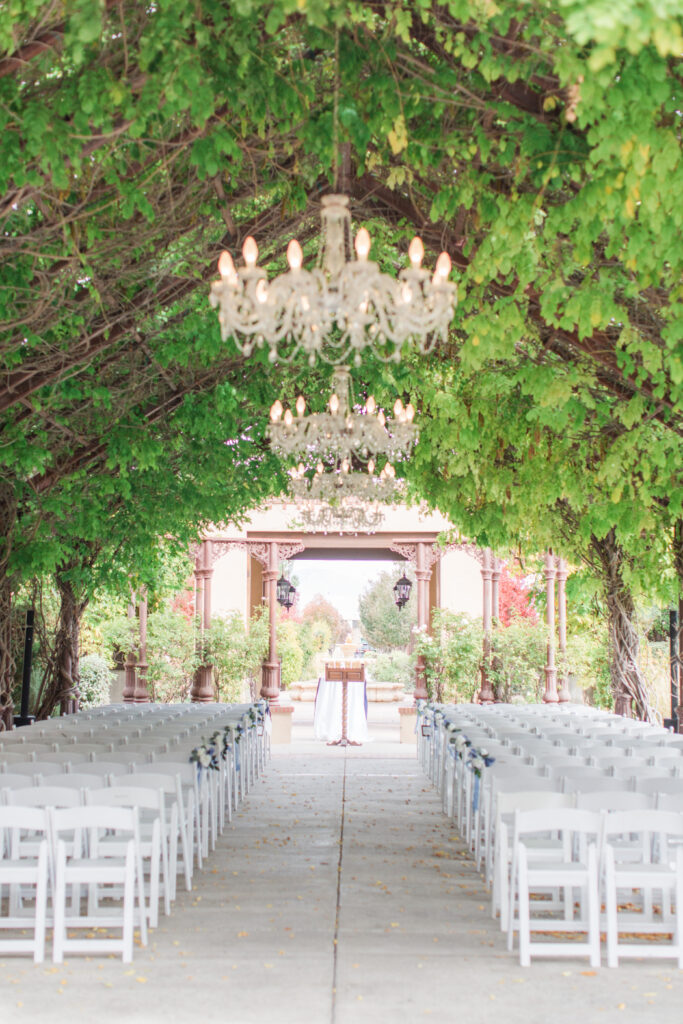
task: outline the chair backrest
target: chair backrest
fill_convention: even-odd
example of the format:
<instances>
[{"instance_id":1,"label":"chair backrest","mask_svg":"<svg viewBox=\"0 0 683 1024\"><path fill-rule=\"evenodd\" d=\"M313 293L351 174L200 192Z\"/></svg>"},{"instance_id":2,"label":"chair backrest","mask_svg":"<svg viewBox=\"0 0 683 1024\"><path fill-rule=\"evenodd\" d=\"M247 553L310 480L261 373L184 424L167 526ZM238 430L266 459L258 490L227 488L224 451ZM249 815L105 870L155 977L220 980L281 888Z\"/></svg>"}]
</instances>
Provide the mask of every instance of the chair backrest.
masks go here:
<instances>
[{"instance_id":1,"label":"chair backrest","mask_svg":"<svg viewBox=\"0 0 683 1024\"><path fill-rule=\"evenodd\" d=\"M635 776L635 791L651 794L678 794L683 793L683 780L671 776L649 777L641 777Z\"/></svg>"},{"instance_id":2,"label":"chair backrest","mask_svg":"<svg viewBox=\"0 0 683 1024\"><path fill-rule=\"evenodd\" d=\"M23 764L15 764L12 768L13 773L24 774L32 777L38 775L46 776L63 774L64 765L40 761L36 761Z\"/></svg>"},{"instance_id":3,"label":"chair backrest","mask_svg":"<svg viewBox=\"0 0 683 1024\"><path fill-rule=\"evenodd\" d=\"M44 808L49 807L63 808L70 807L76 807L81 805L81 793L77 789L59 786L41 786L8 791L7 796L8 804L17 806L36 807Z\"/></svg>"},{"instance_id":4,"label":"chair backrest","mask_svg":"<svg viewBox=\"0 0 683 1024\"><path fill-rule=\"evenodd\" d=\"M70 750L62 750L39 755L41 763L68 764L76 764L88 762L91 756L82 752L78 749L74 748Z\"/></svg>"},{"instance_id":5,"label":"chair backrest","mask_svg":"<svg viewBox=\"0 0 683 1024\"><path fill-rule=\"evenodd\" d=\"M160 766L163 765L162 772L165 774L179 775L183 786L195 786L197 778L197 769L195 765L189 762L174 762L165 760L150 764L143 764L135 767L135 774L155 774L160 772Z\"/></svg>"},{"instance_id":6,"label":"chair backrest","mask_svg":"<svg viewBox=\"0 0 683 1024\"><path fill-rule=\"evenodd\" d=\"M598 812L603 810L608 812L634 810L651 808L653 798L647 794L624 790L597 789L592 791L580 791L575 794L577 808Z\"/></svg>"},{"instance_id":7,"label":"chair backrest","mask_svg":"<svg viewBox=\"0 0 683 1024\"><path fill-rule=\"evenodd\" d=\"M625 848L631 861L634 848L634 839L640 838L643 860L647 862L651 859L653 852L662 858L666 853L666 836L679 840L683 837L683 815L674 811L649 809L630 811L617 811L603 816L602 835L603 843L609 843L612 837L628 837ZM617 859L620 848L617 846ZM652 843L655 838L660 841Z\"/></svg>"},{"instance_id":8,"label":"chair backrest","mask_svg":"<svg viewBox=\"0 0 683 1024\"><path fill-rule=\"evenodd\" d=\"M54 784L64 789L68 788L78 791L82 789L99 789L108 784L109 776L105 774L101 775L97 775L89 772L79 772L67 773L54 780Z\"/></svg>"},{"instance_id":9,"label":"chair backrest","mask_svg":"<svg viewBox=\"0 0 683 1024\"><path fill-rule=\"evenodd\" d=\"M103 805L86 805L78 807L61 809L50 809L49 814L53 834L58 838L61 833L72 833L78 830L107 830L129 832L137 835L137 812L135 808L125 807L110 807Z\"/></svg>"},{"instance_id":10,"label":"chair backrest","mask_svg":"<svg viewBox=\"0 0 683 1024\"><path fill-rule=\"evenodd\" d=\"M110 775L118 777L127 773L127 764L120 762L112 762L108 761L97 761L77 765L77 773L80 775L87 775L96 778L105 778Z\"/></svg>"},{"instance_id":11,"label":"chair backrest","mask_svg":"<svg viewBox=\"0 0 683 1024\"><path fill-rule=\"evenodd\" d=\"M146 772L144 773L131 773L120 780L120 785L125 786L147 788L152 787L167 794L175 795L177 788L178 777L176 773L170 772Z\"/></svg>"},{"instance_id":12,"label":"chair backrest","mask_svg":"<svg viewBox=\"0 0 683 1024\"><path fill-rule=\"evenodd\" d=\"M24 744L17 744L17 750L14 749L0 752L0 772L5 765L13 766L17 764L31 763L34 759L32 752L20 752Z\"/></svg>"},{"instance_id":13,"label":"chair backrest","mask_svg":"<svg viewBox=\"0 0 683 1024\"><path fill-rule=\"evenodd\" d=\"M47 819L45 810L41 808L26 807L10 805L0 806L0 832L6 829L11 830L18 829L33 832L45 832L47 828ZM0 850L3 843L0 839Z\"/></svg>"},{"instance_id":14,"label":"chair backrest","mask_svg":"<svg viewBox=\"0 0 683 1024\"><path fill-rule=\"evenodd\" d=\"M577 777L569 776L564 779L563 790L568 793L613 792L621 793L633 791L632 778L621 778L602 775Z\"/></svg>"},{"instance_id":15,"label":"chair backrest","mask_svg":"<svg viewBox=\"0 0 683 1024\"><path fill-rule=\"evenodd\" d=\"M116 785L109 788L86 792L86 804L103 806L136 807L148 810L155 810L163 813L165 808L163 792L152 785L141 787L133 785L128 785L128 776L126 776L126 784Z\"/></svg>"},{"instance_id":16,"label":"chair backrest","mask_svg":"<svg viewBox=\"0 0 683 1024\"><path fill-rule=\"evenodd\" d=\"M538 810L546 808L565 808L574 806L573 796L550 790L533 790L529 789L504 792L499 791L497 797L497 812L499 817L523 810Z\"/></svg>"},{"instance_id":17,"label":"chair backrest","mask_svg":"<svg viewBox=\"0 0 683 1024\"><path fill-rule=\"evenodd\" d=\"M519 839L525 835L556 833L599 837L601 830L601 814L592 811L569 807L518 810L515 814L514 835L516 844Z\"/></svg>"},{"instance_id":18,"label":"chair backrest","mask_svg":"<svg viewBox=\"0 0 683 1024\"><path fill-rule=\"evenodd\" d=\"M673 793L668 794L660 793L655 796L657 809L675 812L679 813L683 813L683 791L675 794Z\"/></svg>"},{"instance_id":19,"label":"chair backrest","mask_svg":"<svg viewBox=\"0 0 683 1024\"><path fill-rule=\"evenodd\" d=\"M10 772L0 774L0 792L5 789L32 788L34 781L31 776Z\"/></svg>"},{"instance_id":20,"label":"chair backrest","mask_svg":"<svg viewBox=\"0 0 683 1024\"><path fill-rule=\"evenodd\" d=\"M94 763L105 762L109 764L116 763L129 767L133 764L137 763L138 759L145 759L149 755L130 750L118 750L102 753L100 757L94 754Z\"/></svg>"}]
</instances>

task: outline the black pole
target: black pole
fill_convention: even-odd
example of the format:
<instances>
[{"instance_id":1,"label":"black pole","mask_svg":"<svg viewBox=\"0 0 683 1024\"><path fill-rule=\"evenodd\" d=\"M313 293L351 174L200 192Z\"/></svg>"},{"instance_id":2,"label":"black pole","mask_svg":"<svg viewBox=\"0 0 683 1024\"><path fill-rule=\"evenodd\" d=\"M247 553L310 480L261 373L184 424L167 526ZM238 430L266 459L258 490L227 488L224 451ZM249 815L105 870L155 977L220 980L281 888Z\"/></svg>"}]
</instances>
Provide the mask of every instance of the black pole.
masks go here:
<instances>
[{"instance_id":1,"label":"black pole","mask_svg":"<svg viewBox=\"0 0 683 1024\"><path fill-rule=\"evenodd\" d=\"M30 725L36 717L29 715L30 687L32 662L33 637L34 632L34 608L26 610L24 654L21 699L21 714L14 717L14 726Z\"/></svg>"}]
</instances>

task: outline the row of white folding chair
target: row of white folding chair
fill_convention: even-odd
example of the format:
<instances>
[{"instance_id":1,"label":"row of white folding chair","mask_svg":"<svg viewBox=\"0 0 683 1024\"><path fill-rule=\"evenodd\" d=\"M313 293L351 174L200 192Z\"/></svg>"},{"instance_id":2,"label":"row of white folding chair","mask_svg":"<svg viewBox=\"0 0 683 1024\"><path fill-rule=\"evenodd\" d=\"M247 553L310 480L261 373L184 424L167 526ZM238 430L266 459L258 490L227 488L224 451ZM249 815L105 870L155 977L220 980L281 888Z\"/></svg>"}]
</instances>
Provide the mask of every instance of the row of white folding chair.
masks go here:
<instances>
[{"instance_id":1,"label":"row of white folding chair","mask_svg":"<svg viewBox=\"0 0 683 1024\"><path fill-rule=\"evenodd\" d=\"M60 784L4 790L4 798L7 806L46 808L58 808L75 807L93 804L112 806L138 807L140 850L143 867L149 862L149 896L145 907L150 927L157 927L159 898L163 895L165 911L168 916L175 890L169 875L169 837L173 832L177 811L174 799L167 808L163 787L154 788L153 777L131 776L125 777L125 785L113 785L105 788L104 780L92 779L86 787L65 786ZM163 890L160 884L163 873Z\"/></svg>"},{"instance_id":2,"label":"row of white folding chair","mask_svg":"<svg viewBox=\"0 0 683 1024\"><path fill-rule=\"evenodd\" d=\"M137 810L133 808L90 807L50 808L0 806L0 882L11 887L7 916L0 917L0 928L14 931L33 925L33 939L17 937L1 940L0 949L4 952L32 952L37 963L44 959L47 918L48 879L52 877L52 895L54 912L53 935L53 961L62 962L65 951L94 952L121 952L125 963L132 961L136 902L141 943L148 944ZM123 885L123 902L120 915L112 916L110 910L106 914L99 908L96 889L100 885ZM74 938L68 932L93 926L122 927L121 938ZM120 835L122 845L103 847L99 839L103 833ZM84 915L81 911L80 888L83 884L88 888L88 909ZM34 890L34 903L30 905L25 898L28 887ZM67 907L67 896L71 888L70 914Z\"/></svg>"},{"instance_id":3,"label":"row of white folding chair","mask_svg":"<svg viewBox=\"0 0 683 1024\"><path fill-rule=\"evenodd\" d=\"M495 919L500 912L501 929L505 931L508 925L509 875L512 858L512 817L517 810L540 810L549 808L574 807L592 811L611 810L634 810L654 807L655 799L652 795L638 793L606 787L592 790L582 790L572 793L561 793L543 785L543 780L530 780L524 783L516 779L500 780L495 797L492 849L487 877L492 893L492 915Z\"/></svg>"},{"instance_id":4,"label":"row of white folding chair","mask_svg":"<svg viewBox=\"0 0 683 1024\"><path fill-rule=\"evenodd\" d=\"M532 956L571 956L588 952L592 967L600 964L600 882L604 892L608 966L617 966L620 956L674 957L683 969L683 814L642 808L596 813L581 809L546 809L518 810L515 815L508 923L508 945L511 950L516 929L520 934L520 964L527 966ZM570 931L586 932L588 940L584 944L550 941L531 944L531 931L550 933ZM547 912L552 905L545 900L530 900L531 894L542 895L551 890L562 893L563 919L548 919ZM623 934L660 936L672 933L672 943L620 941ZM574 893L579 888L581 916L574 915ZM654 892L661 893L661 913L654 913ZM619 896L629 896L619 913ZM531 907L541 912L534 920ZM548 841L548 832L559 836Z\"/></svg>"},{"instance_id":5,"label":"row of white folding chair","mask_svg":"<svg viewBox=\"0 0 683 1024\"><path fill-rule=\"evenodd\" d=\"M171 845L170 856L174 867L177 871L177 848L179 839L182 868L187 889L190 890L194 861L193 850L200 868L202 865L209 819L201 817L201 797L195 768L187 762L159 762L155 764L129 764L107 763L80 765L81 771L46 775L22 772L0 775L0 790L48 785L69 787L78 790L100 788L113 783L126 785L132 775L162 777L171 780L163 784L165 793L172 794L177 804L177 837L174 831L175 847Z\"/></svg>"}]
</instances>

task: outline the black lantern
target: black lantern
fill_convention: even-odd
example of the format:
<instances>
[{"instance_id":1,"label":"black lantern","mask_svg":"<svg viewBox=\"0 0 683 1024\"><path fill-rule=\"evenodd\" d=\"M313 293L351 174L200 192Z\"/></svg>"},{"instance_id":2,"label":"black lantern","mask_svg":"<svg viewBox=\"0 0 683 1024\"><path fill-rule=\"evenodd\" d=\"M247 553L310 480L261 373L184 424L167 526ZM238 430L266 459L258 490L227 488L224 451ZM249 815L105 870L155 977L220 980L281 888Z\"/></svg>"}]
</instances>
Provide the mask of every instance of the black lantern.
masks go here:
<instances>
[{"instance_id":1,"label":"black lantern","mask_svg":"<svg viewBox=\"0 0 683 1024\"><path fill-rule=\"evenodd\" d=\"M399 609L400 610L406 605L409 599L412 587L411 582L404 574L397 582L393 588L395 596L395 602Z\"/></svg>"},{"instance_id":2,"label":"black lantern","mask_svg":"<svg viewBox=\"0 0 683 1024\"><path fill-rule=\"evenodd\" d=\"M284 606L288 611L293 605L295 600L296 592L296 588L290 584L288 593L286 598L284 602Z\"/></svg>"},{"instance_id":3,"label":"black lantern","mask_svg":"<svg viewBox=\"0 0 683 1024\"><path fill-rule=\"evenodd\" d=\"M295 589L289 581L282 575L276 585L277 601L281 606L289 608L293 601L288 603L290 592L294 593Z\"/></svg>"}]
</instances>

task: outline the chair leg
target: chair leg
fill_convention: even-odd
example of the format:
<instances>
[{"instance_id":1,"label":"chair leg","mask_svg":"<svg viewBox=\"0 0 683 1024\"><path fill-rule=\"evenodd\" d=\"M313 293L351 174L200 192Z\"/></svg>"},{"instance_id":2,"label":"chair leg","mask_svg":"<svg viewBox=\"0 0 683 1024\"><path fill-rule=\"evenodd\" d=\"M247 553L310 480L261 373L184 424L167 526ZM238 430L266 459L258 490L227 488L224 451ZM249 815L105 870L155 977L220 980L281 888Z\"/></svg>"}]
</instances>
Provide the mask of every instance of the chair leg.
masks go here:
<instances>
[{"instance_id":1,"label":"chair leg","mask_svg":"<svg viewBox=\"0 0 683 1024\"><path fill-rule=\"evenodd\" d=\"M530 966L531 955L530 950L531 945L530 938L530 917L529 894L526 851L522 846L519 851L518 878L518 909L519 935L520 965L524 967Z\"/></svg>"},{"instance_id":2,"label":"chair leg","mask_svg":"<svg viewBox=\"0 0 683 1024\"><path fill-rule=\"evenodd\" d=\"M48 875L47 862L47 843L41 845L38 859L35 904L34 949L34 963L40 963L44 962L46 925Z\"/></svg>"},{"instance_id":3,"label":"chair leg","mask_svg":"<svg viewBox=\"0 0 683 1024\"><path fill-rule=\"evenodd\" d=\"M53 939L53 963L63 963L65 931L65 907L66 895L65 872L65 854L61 840L58 844L55 880L55 888L53 900L54 910Z\"/></svg>"},{"instance_id":4,"label":"chair leg","mask_svg":"<svg viewBox=\"0 0 683 1024\"><path fill-rule=\"evenodd\" d=\"M131 844L126 853L126 864L123 899L122 956L123 963L131 963L133 958L133 940L135 896L135 876L136 872L133 848ZM144 890L142 896L141 921L144 921L145 914L144 905Z\"/></svg>"},{"instance_id":5,"label":"chair leg","mask_svg":"<svg viewBox=\"0 0 683 1024\"><path fill-rule=\"evenodd\" d=\"M607 963L609 968L618 967L618 935L616 878L613 852L608 846L605 852L605 898L607 953Z\"/></svg>"}]
</instances>

